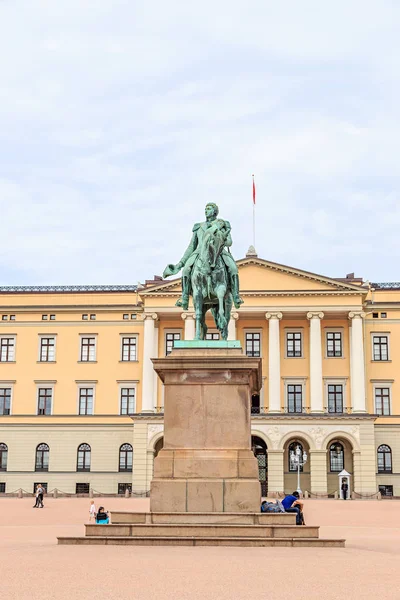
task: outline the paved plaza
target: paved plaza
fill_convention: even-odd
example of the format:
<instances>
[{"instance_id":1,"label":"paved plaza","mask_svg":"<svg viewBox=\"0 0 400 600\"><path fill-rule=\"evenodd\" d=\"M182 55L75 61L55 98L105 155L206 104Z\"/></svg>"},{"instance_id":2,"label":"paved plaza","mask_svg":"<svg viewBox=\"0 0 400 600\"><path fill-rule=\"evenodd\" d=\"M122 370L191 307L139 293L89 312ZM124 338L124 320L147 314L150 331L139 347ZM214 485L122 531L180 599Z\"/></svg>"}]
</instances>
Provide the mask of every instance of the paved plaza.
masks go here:
<instances>
[{"instance_id":1,"label":"paved plaza","mask_svg":"<svg viewBox=\"0 0 400 600\"><path fill-rule=\"evenodd\" d=\"M384 597L394 599L400 598L400 503L396 501L361 501L307 500L305 510L307 525L321 524L321 537L344 537L348 540L346 549L237 548L221 547L181 547L57 546L56 535L84 535L83 524L88 516L89 498L46 499L44 509L32 509L32 499L4 499L0 500L0 523L1 589L3 597L8 599L51 600L78 599L109 600L124 598L150 600L188 599L193 600L218 599L250 600L264 598L270 600L351 599L367 597L371 600ZM100 502L109 510L149 510L149 501L144 499L106 498Z\"/></svg>"}]
</instances>

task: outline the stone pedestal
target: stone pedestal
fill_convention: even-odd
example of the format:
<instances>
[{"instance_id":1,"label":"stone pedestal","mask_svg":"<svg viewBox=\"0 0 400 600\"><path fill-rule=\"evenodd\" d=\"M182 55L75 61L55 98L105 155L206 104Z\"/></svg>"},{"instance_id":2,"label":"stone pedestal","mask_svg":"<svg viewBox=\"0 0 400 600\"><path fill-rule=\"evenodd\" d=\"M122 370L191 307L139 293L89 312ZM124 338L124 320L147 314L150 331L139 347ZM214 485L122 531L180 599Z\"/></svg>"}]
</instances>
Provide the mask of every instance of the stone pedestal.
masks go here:
<instances>
[{"instance_id":1,"label":"stone pedestal","mask_svg":"<svg viewBox=\"0 0 400 600\"><path fill-rule=\"evenodd\" d=\"M261 387L261 359L246 357L236 343L223 342L206 344L191 342L190 347L174 348L169 357L153 360L154 368L165 385L164 408L164 447L154 462L154 478L151 483L150 500L150 512L259 512L261 498L257 462L251 449L251 393L258 393Z\"/></svg>"}]
</instances>

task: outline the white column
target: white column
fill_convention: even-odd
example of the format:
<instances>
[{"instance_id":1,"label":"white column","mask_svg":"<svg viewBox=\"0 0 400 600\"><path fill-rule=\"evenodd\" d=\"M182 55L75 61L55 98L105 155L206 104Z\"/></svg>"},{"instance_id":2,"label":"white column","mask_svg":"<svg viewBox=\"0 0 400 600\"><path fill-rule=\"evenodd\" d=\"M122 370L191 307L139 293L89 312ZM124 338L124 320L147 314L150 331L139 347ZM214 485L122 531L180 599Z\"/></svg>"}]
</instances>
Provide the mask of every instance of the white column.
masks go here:
<instances>
[{"instance_id":1,"label":"white column","mask_svg":"<svg viewBox=\"0 0 400 600\"><path fill-rule=\"evenodd\" d=\"M228 326L228 340L237 340L237 336L236 323L240 315L236 312L232 312Z\"/></svg>"},{"instance_id":2,"label":"white column","mask_svg":"<svg viewBox=\"0 0 400 600\"><path fill-rule=\"evenodd\" d=\"M351 342L350 346L351 352L350 356L351 370L351 405L354 412L366 412L366 395L365 382L364 359L363 323L365 312L350 312L348 316L351 321Z\"/></svg>"},{"instance_id":3,"label":"white column","mask_svg":"<svg viewBox=\"0 0 400 600\"><path fill-rule=\"evenodd\" d=\"M158 405L158 392L159 380L161 382L156 372L152 366L153 376L153 410L155 410ZM159 355L158 350L159 334L159 330L157 326L154 326L154 348L153 353L151 358L158 358Z\"/></svg>"},{"instance_id":4,"label":"white column","mask_svg":"<svg viewBox=\"0 0 400 600\"><path fill-rule=\"evenodd\" d=\"M322 354L321 331L321 320L324 316L324 313L320 312L308 312L307 317L310 322L310 390L311 412L323 412L323 390L322 367Z\"/></svg>"},{"instance_id":5,"label":"white column","mask_svg":"<svg viewBox=\"0 0 400 600\"><path fill-rule=\"evenodd\" d=\"M269 367L268 371L269 393L269 412L281 412L281 402L280 393L281 387L280 364L280 321L282 318L282 312L272 312L270 313L266 313L265 317L269 322Z\"/></svg>"},{"instance_id":6,"label":"white column","mask_svg":"<svg viewBox=\"0 0 400 600\"><path fill-rule=\"evenodd\" d=\"M150 358L154 358L155 348L155 322L157 319L157 313L145 314L142 317L144 321L144 333L143 356L142 387L142 407L141 412L154 412L154 384L155 380L154 375L153 364Z\"/></svg>"},{"instance_id":7,"label":"white column","mask_svg":"<svg viewBox=\"0 0 400 600\"><path fill-rule=\"evenodd\" d=\"M181 314L181 317L184 321L184 339L187 340L193 340L195 336L195 317L194 313L189 313L185 312Z\"/></svg>"}]
</instances>

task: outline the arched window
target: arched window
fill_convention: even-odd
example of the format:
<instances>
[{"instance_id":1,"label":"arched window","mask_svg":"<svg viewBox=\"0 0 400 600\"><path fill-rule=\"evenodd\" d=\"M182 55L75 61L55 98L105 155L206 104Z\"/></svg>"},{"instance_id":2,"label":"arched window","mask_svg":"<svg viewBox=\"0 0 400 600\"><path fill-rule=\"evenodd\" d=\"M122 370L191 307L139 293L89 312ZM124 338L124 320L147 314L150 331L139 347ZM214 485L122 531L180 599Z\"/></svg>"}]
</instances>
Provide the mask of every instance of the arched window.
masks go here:
<instances>
[{"instance_id":1,"label":"arched window","mask_svg":"<svg viewBox=\"0 0 400 600\"><path fill-rule=\"evenodd\" d=\"M7 469L7 464L8 448L6 444L2 443L0 443L0 471L6 471Z\"/></svg>"},{"instance_id":2,"label":"arched window","mask_svg":"<svg viewBox=\"0 0 400 600\"><path fill-rule=\"evenodd\" d=\"M289 472L297 472L297 464L294 464L291 460L292 452L296 453L297 447L301 448L300 449L300 456L302 456L304 451L303 447L301 443L297 441L293 441L289 446L288 450L288 454ZM303 466L304 465L300 464L300 472L303 472Z\"/></svg>"},{"instance_id":3,"label":"arched window","mask_svg":"<svg viewBox=\"0 0 400 600\"><path fill-rule=\"evenodd\" d=\"M91 457L91 446L85 443L78 446L77 457L77 471L90 471Z\"/></svg>"},{"instance_id":4,"label":"arched window","mask_svg":"<svg viewBox=\"0 0 400 600\"><path fill-rule=\"evenodd\" d=\"M44 443L37 445L36 452L35 471L48 471L49 461L49 446Z\"/></svg>"},{"instance_id":5,"label":"arched window","mask_svg":"<svg viewBox=\"0 0 400 600\"><path fill-rule=\"evenodd\" d=\"M392 472L392 455L391 448L386 445L380 445L377 450L378 473Z\"/></svg>"},{"instance_id":6,"label":"arched window","mask_svg":"<svg viewBox=\"0 0 400 600\"><path fill-rule=\"evenodd\" d=\"M119 456L119 471L123 471L132 472L133 449L131 445L126 443L120 447Z\"/></svg>"},{"instance_id":7,"label":"arched window","mask_svg":"<svg viewBox=\"0 0 400 600\"><path fill-rule=\"evenodd\" d=\"M331 444L329 451L330 455L330 472L341 472L344 468L344 449L343 445L339 442L335 442Z\"/></svg>"}]
</instances>

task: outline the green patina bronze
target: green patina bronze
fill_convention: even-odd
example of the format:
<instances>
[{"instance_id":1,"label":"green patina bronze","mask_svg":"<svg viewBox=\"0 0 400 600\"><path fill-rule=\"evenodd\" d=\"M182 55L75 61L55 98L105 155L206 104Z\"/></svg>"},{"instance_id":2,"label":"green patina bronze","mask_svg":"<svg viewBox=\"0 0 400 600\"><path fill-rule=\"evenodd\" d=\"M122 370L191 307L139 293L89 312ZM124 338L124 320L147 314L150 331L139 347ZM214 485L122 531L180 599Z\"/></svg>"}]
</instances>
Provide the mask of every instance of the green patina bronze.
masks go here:
<instances>
[{"instance_id":1,"label":"green patina bronze","mask_svg":"<svg viewBox=\"0 0 400 600\"><path fill-rule=\"evenodd\" d=\"M188 311L189 297L192 296L195 313L196 325L195 340L205 340L207 329L205 320L207 311L211 310L217 328L220 332L223 340L227 339L229 322L233 303L237 309L243 302L239 294L239 284L238 269L229 249L232 243L230 222L217 218L219 210L217 205L213 203L208 203L205 209L206 221L194 224L192 238L188 247L182 258L176 265L170 264L164 269L163 278L175 275L182 269L182 296L175 304Z\"/></svg>"}]
</instances>

